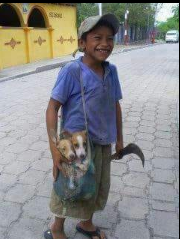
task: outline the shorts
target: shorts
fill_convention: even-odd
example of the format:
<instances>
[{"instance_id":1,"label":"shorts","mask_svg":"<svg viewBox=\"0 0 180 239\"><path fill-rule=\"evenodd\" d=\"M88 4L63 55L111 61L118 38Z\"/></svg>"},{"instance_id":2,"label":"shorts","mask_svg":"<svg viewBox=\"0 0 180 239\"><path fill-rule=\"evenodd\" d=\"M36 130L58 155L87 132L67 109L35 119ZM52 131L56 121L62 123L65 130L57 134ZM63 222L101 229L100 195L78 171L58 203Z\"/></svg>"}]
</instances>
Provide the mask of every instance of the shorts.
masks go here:
<instances>
[{"instance_id":1,"label":"shorts","mask_svg":"<svg viewBox=\"0 0 180 239\"><path fill-rule=\"evenodd\" d=\"M69 201L64 202L63 203L53 189L52 191L50 203L50 209L54 216L61 218L74 218L84 220L88 220L91 218L92 214L96 212L96 211L100 211L104 209L106 205L108 198L110 187L110 182L111 160L111 145L107 145L103 146L102 145L94 144L94 160L96 175L95 174L97 188L95 197L92 199L88 201L68 202Z\"/></svg>"}]
</instances>

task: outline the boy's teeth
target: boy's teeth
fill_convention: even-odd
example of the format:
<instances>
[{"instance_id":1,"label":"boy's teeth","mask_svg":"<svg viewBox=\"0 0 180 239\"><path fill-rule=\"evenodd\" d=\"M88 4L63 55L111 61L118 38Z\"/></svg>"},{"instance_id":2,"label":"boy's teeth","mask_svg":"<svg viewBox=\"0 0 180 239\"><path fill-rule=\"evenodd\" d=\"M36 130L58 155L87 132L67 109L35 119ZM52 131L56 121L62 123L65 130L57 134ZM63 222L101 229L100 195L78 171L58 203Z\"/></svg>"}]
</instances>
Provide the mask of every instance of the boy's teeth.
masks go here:
<instances>
[{"instance_id":1,"label":"boy's teeth","mask_svg":"<svg viewBox=\"0 0 180 239\"><path fill-rule=\"evenodd\" d=\"M98 51L107 53L109 51L107 50L101 50L99 49Z\"/></svg>"}]
</instances>

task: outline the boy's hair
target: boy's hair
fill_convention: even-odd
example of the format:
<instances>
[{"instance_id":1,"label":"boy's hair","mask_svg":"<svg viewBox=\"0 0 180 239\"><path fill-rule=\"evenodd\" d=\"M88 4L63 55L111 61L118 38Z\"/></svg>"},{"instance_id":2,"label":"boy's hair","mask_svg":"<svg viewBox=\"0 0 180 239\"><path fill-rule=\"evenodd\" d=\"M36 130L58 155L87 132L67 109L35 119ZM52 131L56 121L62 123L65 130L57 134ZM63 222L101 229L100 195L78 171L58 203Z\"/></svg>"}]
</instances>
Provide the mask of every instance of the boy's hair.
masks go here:
<instances>
[{"instance_id":1,"label":"boy's hair","mask_svg":"<svg viewBox=\"0 0 180 239\"><path fill-rule=\"evenodd\" d=\"M108 22L103 20L102 20L98 22L90 31L86 32L82 35L81 39L85 41L87 40L87 35L96 29L100 27L105 27L103 26L110 28L112 30L113 34L114 37L115 34L114 29L112 25Z\"/></svg>"}]
</instances>

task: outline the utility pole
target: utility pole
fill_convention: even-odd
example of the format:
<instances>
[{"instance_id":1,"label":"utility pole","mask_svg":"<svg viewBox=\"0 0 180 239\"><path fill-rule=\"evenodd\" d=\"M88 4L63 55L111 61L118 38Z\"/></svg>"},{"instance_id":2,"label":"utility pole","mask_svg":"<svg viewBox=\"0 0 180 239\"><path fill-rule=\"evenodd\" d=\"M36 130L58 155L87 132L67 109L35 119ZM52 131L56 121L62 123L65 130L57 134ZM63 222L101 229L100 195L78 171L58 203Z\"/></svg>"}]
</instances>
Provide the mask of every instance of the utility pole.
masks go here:
<instances>
[{"instance_id":1,"label":"utility pole","mask_svg":"<svg viewBox=\"0 0 180 239\"><path fill-rule=\"evenodd\" d=\"M98 3L99 9L99 15L102 16L102 3Z\"/></svg>"},{"instance_id":2,"label":"utility pole","mask_svg":"<svg viewBox=\"0 0 180 239\"><path fill-rule=\"evenodd\" d=\"M151 15L150 10L151 10L149 6L146 7L147 15L147 32L146 37L147 39L146 40L149 45L150 39L150 17Z\"/></svg>"},{"instance_id":3,"label":"utility pole","mask_svg":"<svg viewBox=\"0 0 180 239\"><path fill-rule=\"evenodd\" d=\"M148 11L147 16L147 21L146 34L146 42L149 43L150 39L150 30L149 32L150 24L150 14Z\"/></svg>"},{"instance_id":4,"label":"utility pole","mask_svg":"<svg viewBox=\"0 0 180 239\"><path fill-rule=\"evenodd\" d=\"M128 39L129 41L128 32L128 22L129 10L126 10L125 15L125 32L124 36L125 34L124 39L125 45L128 45Z\"/></svg>"}]
</instances>

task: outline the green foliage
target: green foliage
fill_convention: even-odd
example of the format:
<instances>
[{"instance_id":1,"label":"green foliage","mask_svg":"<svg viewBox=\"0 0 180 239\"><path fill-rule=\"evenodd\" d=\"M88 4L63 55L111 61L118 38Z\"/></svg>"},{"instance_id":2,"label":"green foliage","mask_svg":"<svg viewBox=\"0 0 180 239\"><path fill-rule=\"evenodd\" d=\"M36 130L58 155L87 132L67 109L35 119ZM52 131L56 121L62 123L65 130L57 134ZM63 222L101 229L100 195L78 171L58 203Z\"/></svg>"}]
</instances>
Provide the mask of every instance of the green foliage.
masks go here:
<instances>
[{"instance_id":1,"label":"green foliage","mask_svg":"<svg viewBox=\"0 0 180 239\"><path fill-rule=\"evenodd\" d=\"M103 14L110 13L111 13L115 14L121 23L124 22L125 14L126 10L129 10L129 24L131 25L135 25L141 27L146 27L148 23L149 25L153 26L155 21L155 14L158 10L158 7L161 5L157 3L103 3ZM97 3L79 3L77 4L78 16L78 27L82 21L89 16L98 15L98 7Z\"/></svg>"},{"instance_id":2,"label":"green foliage","mask_svg":"<svg viewBox=\"0 0 180 239\"><path fill-rule=\"evenodd\" d=\"M78 3L77 6L77 24L79 28L81 22L88 17L98 15L98 8L97 4L91 3Z\"/></svg>"},{"instance_id":3,"label":"green foliage","mask_svg":"<svg viewBox=\"0 0 180 239\"><path fill-rule=\"evenodd\" d=\"M160 35L161 36L159 37L164 39L165 37L165 33L166 35L167 31L172 30L179 30L179 4L178 6L173 8L174 16L170 18L165 22L162 22L158 23L158 30Z\"/></svg>"},{"instance_id":4,"label":"green foliage","mask_svg":"<svg viewBox=\"0 0 180 239\"><path fill-rule=\"evenodd\" d=\"M129 7L130 12L129 21L130 25L137 25L143 27L147 26L147 23L149 23L149 25L153 25L154 23L155 11L156 11L154 7L155 6L150 3L131 3L130 2Z\"/></svg>"},{"instance_id":5,"label":"green foliage","mask_svg":"<svg viewBox=\"0 0 180 239\"><path fill-rule=\"evenodd\" d=\"M174 15L173 18L174 16L175 21L179 23L179 5L175 6L177 7L173 7L173 11Z\"/></svg>"},{"instance_id":6,"label":"green foliage","mask_svg":"<svg viewBox=\"0 0 180 239\"><path fill-rule=\"evenodd\" d=\"M104 3L103 6L103 14L112 13L118 18L120 22L124 22L124 17L126 9L127 4L125 3Z\"/></svg>"}]
</instances>

